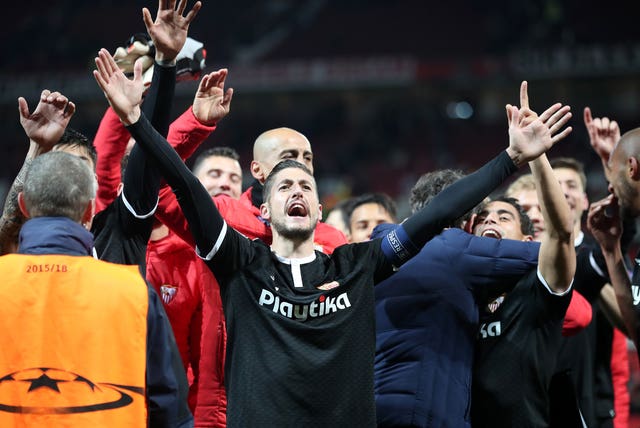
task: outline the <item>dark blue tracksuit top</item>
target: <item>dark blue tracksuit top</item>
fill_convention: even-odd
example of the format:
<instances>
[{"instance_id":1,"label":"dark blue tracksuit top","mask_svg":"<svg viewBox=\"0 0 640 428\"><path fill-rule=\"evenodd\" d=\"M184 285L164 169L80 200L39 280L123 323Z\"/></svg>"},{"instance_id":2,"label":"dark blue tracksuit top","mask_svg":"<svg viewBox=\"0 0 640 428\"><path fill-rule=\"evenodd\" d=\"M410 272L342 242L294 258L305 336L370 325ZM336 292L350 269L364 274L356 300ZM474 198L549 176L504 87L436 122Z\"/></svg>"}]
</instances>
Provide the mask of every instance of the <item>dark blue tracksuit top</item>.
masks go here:
<instances>
[{"instance_id":1,"label":"dark blue tracksuit top","mask_svg":"<svg viewBox=\"0 0 640 428\"><path fill-rule=\"evenodd\" d=\"M474 345L478 329L479 315L478 304L485 304L490 296L494 297L512 288L520 277L537 265L539 243L476 237L458 229L448 229L428 242L419 253L407 262L394 274L375 288L376 316L375 394L378 426L453 427L470 427L469 415Z\"/></svg>"}]
</instances>

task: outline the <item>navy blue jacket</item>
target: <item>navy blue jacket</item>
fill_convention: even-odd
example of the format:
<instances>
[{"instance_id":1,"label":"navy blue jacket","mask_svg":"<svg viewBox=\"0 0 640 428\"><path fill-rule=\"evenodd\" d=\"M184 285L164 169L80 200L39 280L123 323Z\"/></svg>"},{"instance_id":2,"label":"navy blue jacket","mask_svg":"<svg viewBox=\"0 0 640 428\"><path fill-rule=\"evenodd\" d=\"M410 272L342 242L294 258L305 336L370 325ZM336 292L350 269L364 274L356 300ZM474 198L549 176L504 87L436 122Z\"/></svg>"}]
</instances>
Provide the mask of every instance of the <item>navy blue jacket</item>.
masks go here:
<instances>
[{"instance_id":1,"label":"navy blue jacket","mask_svg":"<svg viewBox=\"0 0 640 428\"><path fill-rule=\"evenodd\" d=\"M452 427L471 427L469 418L474 347L478 329L480 305L512 288L519 279L537 265L539 243L476 237L458 229L448 229L428 242L417 255L408 261L393 275L375 287L376 316L375 394L379 426Z\"/></svg>"}]
</instances>

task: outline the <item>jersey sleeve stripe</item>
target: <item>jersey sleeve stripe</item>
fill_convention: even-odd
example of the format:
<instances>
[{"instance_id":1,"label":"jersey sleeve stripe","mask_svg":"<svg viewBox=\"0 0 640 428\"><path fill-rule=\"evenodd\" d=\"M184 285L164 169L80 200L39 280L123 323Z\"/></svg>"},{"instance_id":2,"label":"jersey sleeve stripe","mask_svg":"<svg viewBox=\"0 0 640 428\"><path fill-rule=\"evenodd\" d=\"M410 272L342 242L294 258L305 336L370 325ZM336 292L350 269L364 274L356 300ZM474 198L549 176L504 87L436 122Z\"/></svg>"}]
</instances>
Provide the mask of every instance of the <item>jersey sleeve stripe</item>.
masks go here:
<instances>
[{"instance_id":1,"label":"jersey sleeve stripe","mask_svg":"<svg viewBox=\"0 0 640 428\"><path fill-rule=\"evenodd\" d=\"M157 208L159 200L159 197L154 207L149 213L143 214L137 214L135 210L131 204L130 204L125 195L124 188L121 194L123 202L128 211L135 217L139 219L145 219L151 217L155 212Z\"/></svg>"},{"instance_id":2,"label":"jersey sleeve stripe","mask_svg":"<svg viewBox=\"0 0 640 428\"><path fill-rule=\"evenodd\" d=\"M227 232L227 225L226 221L224 221L219 235L213 247L210 252L203 257L201 254L200 249L196 246L196 254L204 260L209 261L213 258L221 246Z\"/></svg>"},{"instance_id":3,"label":"jersey sleeve stripe","mask_svg":"<svg viewBox=\"0 0 640 428\"><path fill-rule=\"evenodd\" d=\"M557 296L563 296L570 292L572 288L574 280L573 278L571 282L571 283L567 289L561 292L556 292L552 290L546 281L543 277L538 267L537 272L537 276L540 281L550 294Z\"/></svg>"}]
</instances>

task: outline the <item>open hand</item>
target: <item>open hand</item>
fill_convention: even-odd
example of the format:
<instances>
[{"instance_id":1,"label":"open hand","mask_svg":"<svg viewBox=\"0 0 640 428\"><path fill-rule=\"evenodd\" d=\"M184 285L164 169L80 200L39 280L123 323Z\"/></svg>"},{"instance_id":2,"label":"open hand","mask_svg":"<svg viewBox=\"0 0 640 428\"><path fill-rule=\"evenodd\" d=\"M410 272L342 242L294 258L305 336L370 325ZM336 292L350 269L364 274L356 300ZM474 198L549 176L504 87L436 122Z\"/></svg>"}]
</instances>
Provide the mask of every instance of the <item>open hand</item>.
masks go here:
<instances>
[{"instance_id":1,"label":"open hand","mask_svg":"<svg viewBox=\"0 0 640 428\"><path fill-rule=\"evenodd\" d=\"M110 53L105 49L101 49L95 61L97 69L93 71L94 77L108 100L110 105L125 125L129 125L136 122L140 116L140 107L144 86L142 79L142 66L141 59L138 59L134 65L134 76L133 80L129 80L119 68Z\"/></svg>"},{"instance_id":2,"label":"open hand","mask_svg":"<svg viewBox=\"0 0 640 428\"><path fill-rule=\"evenodd\" d=\"M196 119L202 123L210 126L214 125L227 115L230 109L230 104L233 94L233 88L228 88L225 93L225 81L228 74L228 69L220 69L204 76L201 81L193 103L192 110Z\"/></svg>"},{"instance_id":3,"label":"open hand","mask_svg":"<svg viewBox=\"0 0 640 428\"><path fill-rule=\"evenodd\" d=\"M38 144L42 151L48 151L59 141L76 109L75 103L69 101L67 97L58 92L52 92L47 89L41 91L40 100L33 113L30 113L27 101L22 97L18 97L18 105L20 117L20 122L26 134L30 140Z\"/></svg>"},{"instance_id":4,"label":"open hand","mask_svg":"<svg viewBox=\"0 0 640 428\"><path fill-rule=\"evenodd\" d=\"M562 128L572 116L569 106L563 106L559 103L552 105L539 116L529 108L529 104L526 80L521 85L520 96L521 108L507 104L506 111L508 120L510 141L507 151L515 164L519 166L538 157L549 149L557 142L563 139L572 131L572 127Z\"/></svg>"},{"instance_id":5,"label":"open hand","mask_svg":"<svg viewBox=\"0 0 640 428\"><path fill-rule=\"evenodd\" d=\"M152 18L150 12L147 8L143 8L143 19L148 32L156 48L156 60L163 61L171 61L175 59L185 43L189 26L202 6L201 2L197 1L187 15L183 16L187 4L187 0L179 0L176 10L176 0L159 0L159 5L155 22Z\"/></svg>"}]
</instances>

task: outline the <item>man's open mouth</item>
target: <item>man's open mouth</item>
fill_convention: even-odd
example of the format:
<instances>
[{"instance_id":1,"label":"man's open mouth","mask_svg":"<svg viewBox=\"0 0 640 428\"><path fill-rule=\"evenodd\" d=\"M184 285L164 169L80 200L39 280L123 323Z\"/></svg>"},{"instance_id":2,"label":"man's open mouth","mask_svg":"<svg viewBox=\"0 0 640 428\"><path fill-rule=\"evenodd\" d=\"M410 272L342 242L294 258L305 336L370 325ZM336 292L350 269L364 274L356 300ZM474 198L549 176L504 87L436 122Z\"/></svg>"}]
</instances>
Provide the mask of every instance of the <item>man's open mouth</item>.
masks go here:
<instances>
[{"instance_id":1,"label":"man's open mouth","mask_svg":"<svg viewBox=\"0 0 640 428\"><path fill-rule=\"evenodd\" d=\"M486 237L497 239L501 239L502 237L499 232L493 229L485 229L487 230L483 231L481 236Z\"/></svg>"},{"instance_id":2,"label":"man's open mouth","mask_svg":"<svg viewBox=\"0 0 640 428\"><path fill-rule=\"evenodd\" d=\"M294 217L306 217L308 213L308 211L306 207L303 203L299 202L295 202L291 204L290 204L287 211L287 215Z\"/></svg>"}]
</instances>

